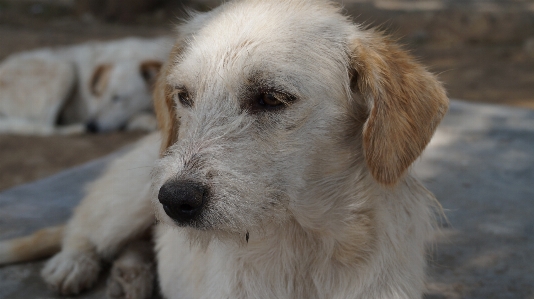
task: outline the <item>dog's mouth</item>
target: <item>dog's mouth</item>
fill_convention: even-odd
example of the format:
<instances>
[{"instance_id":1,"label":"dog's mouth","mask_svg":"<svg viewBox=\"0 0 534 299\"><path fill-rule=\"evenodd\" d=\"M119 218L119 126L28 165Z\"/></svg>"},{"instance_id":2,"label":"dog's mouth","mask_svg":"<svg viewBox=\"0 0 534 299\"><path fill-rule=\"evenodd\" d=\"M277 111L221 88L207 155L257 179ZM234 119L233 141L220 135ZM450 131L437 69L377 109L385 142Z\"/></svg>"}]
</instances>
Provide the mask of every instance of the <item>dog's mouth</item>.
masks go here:
<instances>
[{"instance_id":1,"label":"dog's mouth","mask_svg":"<svg viewBox=\"0 0 534 299\"><path fill-rule=\"evenodd\" d=\"M283 215L287 215L286 207L282 204L266 200L261 205L250 204L250 201L241 197L238 202L234 199L212 194L211 190L202 188L198 184L175 186L164 183L158 194L158 202L161 206L159 219L168 225L191 229L203 234L215 234L223 236L231 236L248 242L251 234L256 234L271 224L284 222Z\"/></svg>"},{"instance_id":2,"label":"dog's mouth","mask_svg":"<svg viewBox=\"0 0 534 299\"><path fill-rule=\"evenodd\" d=\"M175 208L171 206L164 204L162 204L164 210L166 214L179 224L189 223L192 219L196 218L198 208L188 205L184 205L178 208Z\"/></svg>"},{"instance_id":3,"label":"dog's mouth","mask_svg":"<svg viewBox=\"0 0 534 299\"><path fill-rule=\"evenodd\" d=\"M202 235L204 239L211 235L226 238L239 239L241 243L250 239L250 235L258 236L264 228L285 221L289 200L288 193L281 189L284 185L266 181L258 171L245 171L237 166L216 157L207 158L199 154L184 154L183 145L180 152L175 151L159 160L152 173L153 178L152 192L158 220L166 226L183 228L187 233ZM195 153L199 150L195 148Z\"/></svg>"}]
</instances>

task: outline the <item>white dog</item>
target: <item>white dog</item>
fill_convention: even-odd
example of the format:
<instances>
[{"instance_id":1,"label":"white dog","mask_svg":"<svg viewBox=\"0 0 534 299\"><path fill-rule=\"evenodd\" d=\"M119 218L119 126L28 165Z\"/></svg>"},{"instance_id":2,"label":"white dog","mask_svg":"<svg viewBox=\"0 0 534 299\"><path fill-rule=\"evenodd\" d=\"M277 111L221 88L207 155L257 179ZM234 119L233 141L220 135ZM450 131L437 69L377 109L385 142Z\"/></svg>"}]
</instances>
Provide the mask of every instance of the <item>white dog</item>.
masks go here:
<instances>
[{"instance_id":1,"label":"white dog","mask_svg":"<svg viewBox=\"0 0 534 299\"><path fill-rule=\"evenodd\" d=\"M425 147L447 109L448 100L440 83L405 52L382 35L353 24L332 3L316 0L241 0L227 3L208 13L196 15L179 29L179 37L155 88L155 107L162 133L146 137L134 150L115 162L91 188L65 229L47 229L40 234L63 235L61 252L48 262L42 273L47 282L62 293L75 293L92 285L97 277L102 259L112 258L123 249L113 267L108 293L111 297L144 298L150 293L150 253L139 239L151 226L154 220L151 199L158 222L154 237L160 289L166 298L421 298L424 286L425 244L433 228L433 208L437 206L434 196L406 171ZM42 245L40 252L54 249L58 242L40 243L30 238L5 243L0 251L3 261L23 260L33 256L38 243ZM156 161L151 176L146 166Z\"/></svg>"},{"instance_id":2,"label":"white dog","mask_svg":"<svg viewBox=\"0 0 534 299\"><path fill-rule=\"evenodd\" d=\"M129 38L111 42L95 42L59 49L43 49L15 54L7 58L0 66L0 132L35 134L49 134L57 132L68 132L80 128L95 132L114 130L124 126L132 128L144 127L148 129L155 126L155 120L151 123L146 116L134 118L144 114L152 115L151 94L156 75L167 56L172 45L172 40L165 38L149 39ZM72 124L84 124L76 126Z\"/></svg>"}]
</instances>

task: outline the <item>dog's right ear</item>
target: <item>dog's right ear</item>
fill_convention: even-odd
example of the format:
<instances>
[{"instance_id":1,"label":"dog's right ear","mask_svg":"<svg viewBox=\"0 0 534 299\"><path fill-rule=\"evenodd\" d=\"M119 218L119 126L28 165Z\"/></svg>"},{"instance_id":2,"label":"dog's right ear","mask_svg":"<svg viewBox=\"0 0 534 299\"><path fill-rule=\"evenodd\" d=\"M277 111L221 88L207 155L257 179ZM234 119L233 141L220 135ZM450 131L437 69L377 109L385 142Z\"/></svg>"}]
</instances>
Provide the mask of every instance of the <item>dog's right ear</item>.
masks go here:
<instances>
[{"instance_id":1,"label":"dog's right ear","mask_svg":"<svg viewBox=\"0 0 534 299\"><path fill-rule=\"evenodd\" d=\"M113 66L110 64L101 64L96 67L90 79L89 85L91 93L96 97L100 97L106 90L109 83L111 72Z\"/></svg>"},{"instance_id":2,"label":"dog's right ear","mask_svg":"<svg viewBox=\"0 0 534 299\"><path fill-rule=\"evenodd\" d=\"M180 124L179 120L177 116L175 103L173 97L174 88L167 83L167 78L171 70L174 66L174 61L181 51L181 47L177 44L175 44L170 53L169 59L167 61L163 66L157 77L155 85L153 97L154 101L154 107L156 114L159 128L162 134L162 141L160 149L160 154L163 155L166 150L178 140L178 132Z\"/></svg>"},{"instance_id":3,"label":"dog's right ear","mask_svg":"<svg viewBox=\"0 0 534 299\"><path fill-rule=\"evenodd\" d=\"M145 61L144 61L140 64L139 69L141 75L144 80L151 89L155 87L154 86L157 76L160 71L162 66L162 62L155 60L147 60Z\"/></svg>"},{"instance_id":4,"label":"dog's right ear","mask_svg":"<svg viewBox=\"0 0 534 299\"><path fill-rule=\"evenodd\" d=\"M429 142L437 126L448 109L448 99L442 86L434 76L427 71L406 52L386 37L372 31L366 31L353 40L351 47L351 62L354 75L352 84L365 100L368 110L368 115L363 128L363 147L367 165L373 177L379 182L385 185L394 185L420 154Z\"/></svg>"}]
</instances>

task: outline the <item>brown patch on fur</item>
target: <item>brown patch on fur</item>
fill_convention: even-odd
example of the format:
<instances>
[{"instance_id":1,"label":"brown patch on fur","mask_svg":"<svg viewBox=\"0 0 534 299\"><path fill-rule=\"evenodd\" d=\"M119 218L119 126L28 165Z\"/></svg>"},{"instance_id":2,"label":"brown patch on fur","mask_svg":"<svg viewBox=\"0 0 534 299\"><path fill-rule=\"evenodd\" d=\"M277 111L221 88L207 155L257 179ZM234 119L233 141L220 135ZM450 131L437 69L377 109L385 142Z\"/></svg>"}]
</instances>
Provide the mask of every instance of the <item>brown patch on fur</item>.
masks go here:
<instances>
[{"instance_id":1,"label":"brown patch on fur","mask_svg":"<svg viewBox=\"0 0 534 299\"><path fill-rule=\"evenodd\" d=\"M140 64L140 68L139 69L142 76L145 81L152 90L155 86L156 80L160 70L162 66L162 62L155 60L146 60Z\"/></svg>"},{"instance_id":2,"label":"brown patch on fur","mask_svg":"<svg viewBox=\"0 0 534 299\"><path fill-rule=\"evenodd\" d=\"M16 259L12 262L33 260L50 256L60 251L61 247L61 241L63 237L64 226L59 226L42 229L27 237L17 239L12 243L11 251Z\"/></svg>"},{"instance_id":3,"label":"brown patch on fur","mask_svg":"<svg viewBox=\"0 0 534 299\"><path fill-rule=\"evenodd\" d=\"M386 185L394 185L428 144L437 126L448 109L448 100L445 91L434 75L428 72L407 53L387 38L372 32L364 38L354 39L352 46L352 64L357 73L356 80L357 87L362 94L370 110L369 115L363 129L363 142L366 161L372 175L379 182Z\"/></svg>"},{"instance_id":4,"label":"brown patch on fur","mask_svg":"<svg viewBox=\"0 0 534 299\"><path fill-rule=\"evenodd\" d=\"M182 49L179 44L175 44L171 52L167 61L164 65L162 70L157 77L153 96L154 100L154 106L157 118L159 128L162 133L162 141L160 151L161 155L173 144L177 141L180 122L177 118L176 111L176 107L172 96L174 87L168 85L166 81L171 69L174 64L174 59L178 56Z\"/></svg>"},{"instance_id":5,"label":"brown patch on fur","mask_svg":"<svg viewBox=\"0 0 534 299\"><path fill-rule=\"evenodd\" d=\"M90 90L95 96L100 97L104 93L107 88L109 82L110 76L110 72L113 66L109 64L102 64L97 67L94 71L91 77L89 87L90 85Z\"/></svg>"}]
</instances>

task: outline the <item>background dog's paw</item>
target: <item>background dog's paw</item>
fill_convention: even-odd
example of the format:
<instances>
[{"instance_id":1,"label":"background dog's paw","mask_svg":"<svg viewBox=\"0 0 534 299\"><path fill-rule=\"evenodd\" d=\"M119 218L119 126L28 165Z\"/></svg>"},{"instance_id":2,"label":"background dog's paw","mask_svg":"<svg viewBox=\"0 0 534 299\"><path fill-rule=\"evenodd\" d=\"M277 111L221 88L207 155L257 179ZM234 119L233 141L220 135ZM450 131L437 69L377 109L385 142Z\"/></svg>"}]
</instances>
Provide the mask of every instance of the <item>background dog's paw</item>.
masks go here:
<instances>
[{"instance_id":1,"label":"background dog's paw","mask_svg":"<svg viewBox=\"0 0 534 299\"><path fill-rule=\"evenodd\" d=\"M101 267L100 260L96 254L91 252L72 252L62 251L49 260L46 264L41 273L43 278L52 289L63 295L77 294L82 291L91 287L97 280Z\"/></svg>"},{"instance_id":2,"label":"background dog's paw","mask_svg":"<svg viewBox=\"0 0 534 299\"><path fill-rule=\"evenodd\" d=\"M153 291L154 275L154 271L152 263L133 263L129 261L119 260L114 263L109 279L108 278L107 295L109 299L141 299L150 298Z\"/></svg>"}]
</instances>

